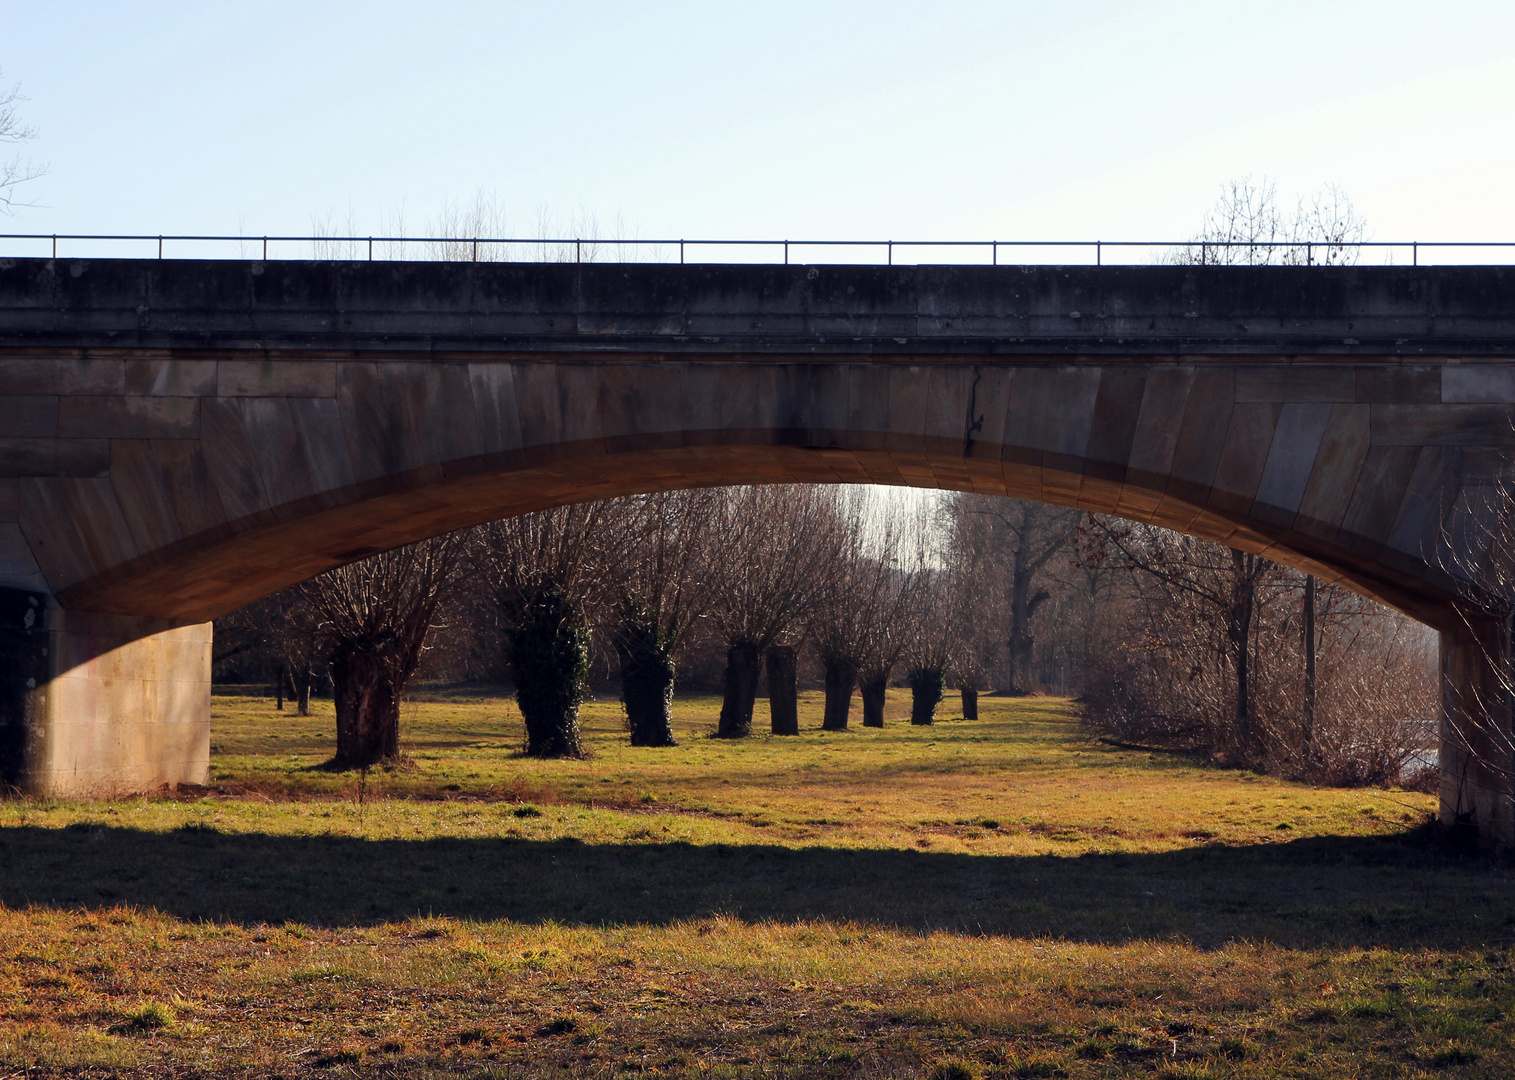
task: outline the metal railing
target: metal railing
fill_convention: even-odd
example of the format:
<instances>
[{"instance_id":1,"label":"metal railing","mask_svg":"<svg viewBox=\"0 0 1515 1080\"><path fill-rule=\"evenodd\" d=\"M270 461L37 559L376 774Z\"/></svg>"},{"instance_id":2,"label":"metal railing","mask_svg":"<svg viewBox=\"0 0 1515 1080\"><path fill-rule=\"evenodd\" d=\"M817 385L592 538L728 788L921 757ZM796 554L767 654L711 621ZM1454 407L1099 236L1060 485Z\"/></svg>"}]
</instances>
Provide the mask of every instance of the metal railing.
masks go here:
<instances>
[{"instance_id":1,"label":"metal railing","mask_svg":"<svg viewBox=\"0 0 1515 1080\"><path fill-rule=\"evenodd\" d=\"M1148 265L1156 263L1211 265L1363 265L1376 253L1382 265L1430 265L1448 262L1438 255L1461 254L1460 262L1503 265L1515 263L1515 241L1365 241L1350 243L1311 241L898 240L612 239L556 238L360 236L33 233L0 233L0 257L90 258L121 257L280 260L519 262L739 263L778 265L840 263L883 265Z\"/></svg>"}]
</instances>

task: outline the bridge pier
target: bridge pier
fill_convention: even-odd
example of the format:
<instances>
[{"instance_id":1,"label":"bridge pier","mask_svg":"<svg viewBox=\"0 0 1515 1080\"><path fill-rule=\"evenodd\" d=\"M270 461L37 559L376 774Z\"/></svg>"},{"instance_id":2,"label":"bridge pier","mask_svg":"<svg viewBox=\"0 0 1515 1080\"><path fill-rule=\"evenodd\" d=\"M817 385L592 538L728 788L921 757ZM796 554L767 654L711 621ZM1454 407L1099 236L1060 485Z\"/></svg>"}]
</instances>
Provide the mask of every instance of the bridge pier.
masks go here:
<instances>
[{"instance_id":1,"label":"bridge pier","mask_svg":"<svg viewBox=\"0 0 1515 1080\"><path fill-rule=\"evenodd\" d=\"M64 611L43 591L0 587L0 784L12 791L48 797L104 797L207 782L209 769L211 624Z\"/></svg>"},{"instance_id":2,"label":"bridge pier","mask_svg":"<svg viewBox=\"0 0 1515 1080\"><path fill-rule=\"evenodd\" d=\"M1440 790L1439 820L1446 827L1470 830L1482 847L1515 848L1515 715L1511 699L1511 635L1509 626L1490 619L1463 630L1441 632L1442 723L1439 742Z\"/></svg>"}]
</instances>

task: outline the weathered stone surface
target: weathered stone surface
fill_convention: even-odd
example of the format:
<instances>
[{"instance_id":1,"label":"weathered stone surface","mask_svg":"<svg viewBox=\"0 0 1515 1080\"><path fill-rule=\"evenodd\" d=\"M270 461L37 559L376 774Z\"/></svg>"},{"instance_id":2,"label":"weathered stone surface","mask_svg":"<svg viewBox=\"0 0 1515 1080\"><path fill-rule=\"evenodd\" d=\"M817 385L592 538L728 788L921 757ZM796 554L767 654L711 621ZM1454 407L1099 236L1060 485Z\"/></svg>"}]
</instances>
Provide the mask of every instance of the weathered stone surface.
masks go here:
<instances>
[{"instance_id":1,"label":"weathered stone surface","mask_svg":"<svg viewBox=\"0 0 1515 1080\"><path fill-rule=\"evenodd\" d=\"M40 598L60 648L30 705L47 738L25 742L23 770L37 789L80 791L184 781L203 774L204 620L354 557L464 526L578 499L702 484L794 481L910 484L1048 500L1175 528L1272 557L1392 604L1454 635L1462 633L1445 548L1465 541L1515 435L1515 274L1502 268L840 267L223 263L7 260L0 268L0 583ZM1468 804L1497 834L1515 801L1497 784ZM1471 663L1452 642L1447 679L1475 678ZM1448 813L1462 813L1463 788L1443 794Z\"/></svg>"}]
</instances>

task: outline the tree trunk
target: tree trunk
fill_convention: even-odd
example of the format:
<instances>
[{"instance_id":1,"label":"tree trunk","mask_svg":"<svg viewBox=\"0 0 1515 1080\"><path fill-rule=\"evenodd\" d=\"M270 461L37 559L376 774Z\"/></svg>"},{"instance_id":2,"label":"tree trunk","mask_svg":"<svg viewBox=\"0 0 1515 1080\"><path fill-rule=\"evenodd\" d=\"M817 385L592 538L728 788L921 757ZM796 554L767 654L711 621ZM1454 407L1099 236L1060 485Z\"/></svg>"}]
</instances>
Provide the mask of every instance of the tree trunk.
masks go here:
<instances>
[{"instance_id":1,"label":"tree trunk","mask_svg":"<svg viewBox=\"0 0 1515 1080\"><path fill-rule=\"evenodd\" d=\"M313 673L307 668L300 670L293 680L296 692L296 715L307 718L310 714L309 706L311 687L313 680Z\"/></svg>"},{"instance_id":2,"label":"tree trunk","mask_svg":"<svg viewBox=\"0 0 1515 1080\"><path fill-rule=\"evenodd\" d=\"M717 738L744 738L750 734L761 661L757 647L749 642L738 642L728 647L728 658L725 674L724 698L718 724Z\"/></svg>"},{"instance_id":3,"label":"tree trunk","mask_svg":"<svg viewBox=\"0 0 1515 1080\"><path fill-rule=\"evenodd\" d=\"M1233 550L1234 579L1232 586L1232 602L1228 611L1227 634L1232 645L1237 684L1235 708L1237 748L1243 765L1250 765L1254 759L1254 733L1252 729L1250 707L1250 637L1255 589L1247 554Z\"/></svg>"},{"instance_id":4,"label":"tree trunk","mask_svg":"<svg viewBox=\"0 0 1515 1080\"><path fill-rule=\"evenodd\" d=\"M962 714L964 720L978 720L978 690L965 685L960 688L962 703Z\"/></svg>"},{"instance_id":5,"label":"tree trunk","mask_svg":"<svg viewBox=\"0 0 1515 1080\"><path fill-rule=\"evenodd\" d=\"M374 652L354 650L333 659L331 666L337 726L337 752L332 764L338 767L360 767L398 758L399 701L383 658Z\"/></svg>"},{"instance_id":6,"label":"tree trunk","mask_svg":"<svg viewBox=\"0 0 1515 1080\"><path fill-rule=\"evenodd\" d=\"M588 634L571 600L552 589L536 596L511 636L511 663L517 699L527 729L527 754L540 757L583 757L578 720L588 669Z\"/></svg>"},{"instance_id":7,"label":"tree trunk","mask_svg":"<svg viewBox=\"0 0 1515 1080\"><path fill-rule=\"evenodd\" d=\"M936 709L943 696L944 686L944 673L939 669L915 669L908 674L912 692L911 725L930 725L934 723Z\"/></svg>"},{"instance_id":8,"label":"tree trunk","mask_svg":"<svg viewBox=\"0 0 1515 1080\"><path fill-rule=\"evenodd\" d=\"M828 731L844 731L848 729L851 699L857 680L857 669L855 664L846 659L832 658L825 662L825 701L822 728Z\"/></svg>"},{"instance_id":9,"label":"tree trunk","mask_svg":"<svg viewBox=\"0 0 1515 1080\"><path fill-rule=\"evenodd\" d=\"M775 735L798 735L796 659L794 647L777 645L767 649L766 658L771 726L771 732Z\"/></svg>"},{"instance_id":10,"label":"tree trunk","mask_svg":"<svg viewBox=\"0 0 1515 1080\"><path fill-rule=\"evenodd\" d=\"M676 669L669 651L659 639L656 626L626 625L617 644L621 665L622 700L626 710L631 745L641 747L664 747L676 745L671 728L671 702Z\"/></svg>"},{"instance_id":11,"label":"tree trunk","mask_svg":"<svg viewBox=\"0 0 1515 1080\"><path fill-rule=\"evenodd\" d=\"M863 705L863 727L884 728L884 714L888 679L887 675L875 675L865 679L859 687Z\"/></svg>"},{"instance_id":12,"label":"tree trunk","mask_svg":"<svg viewBox=\"0 0 1515 1080\"><path fill-rule=\"evenodd\" d=\"M284 707L284 697L286 678L286 673L284 668L280 667L278 671L275 684L276 690L275 695L276 701L275 705L276 711L283 711Z\"/></svg>"},{"instance_id":13,"label":"tree trunk","mask_svg":"<svg viewBox=\"0 0 1515 1080\"><path fill-rule=\"evenodd\" d=\"M1314 761L1314 723L1317 691L1315 618L1316 614L1316 580L1313 575L1306 575L1303 604L1303 622L1305 675L1302 744L1307 765Z\"/></svg>"}]
</instances>

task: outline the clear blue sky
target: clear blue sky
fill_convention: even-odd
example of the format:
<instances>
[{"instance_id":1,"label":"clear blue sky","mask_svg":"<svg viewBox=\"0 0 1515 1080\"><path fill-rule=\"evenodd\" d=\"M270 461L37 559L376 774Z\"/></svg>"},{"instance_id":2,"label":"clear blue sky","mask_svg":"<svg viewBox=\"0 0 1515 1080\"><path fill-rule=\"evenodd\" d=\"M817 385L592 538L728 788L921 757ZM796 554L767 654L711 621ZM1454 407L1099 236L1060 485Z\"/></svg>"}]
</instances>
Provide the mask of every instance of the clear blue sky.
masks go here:
<instances>
[{"instance_id":1,"label":"clear blue sky","mask_svg":"<svg viewBox=\"0 0 1515 1080\"><path fill-rule=\"evenodd\" d=\"M51 170L29 190L43 204L0 223L3 231L305 231L327 214L374 232L402 206L414 234L448 202L491 192L513 232L533 232L542 207L566 227L581 213L643 235L958 238L1189 236L1225 181L1249 173L1274 176L1282 193L1343 184L1379 239L1442 237L1515 240L1515 5L1443 2L913 2L510 3L250 0L246 3L0 0L0 69L30 97L24 116L42 132L30 151Z\"/></svg>"}]
</instances>

